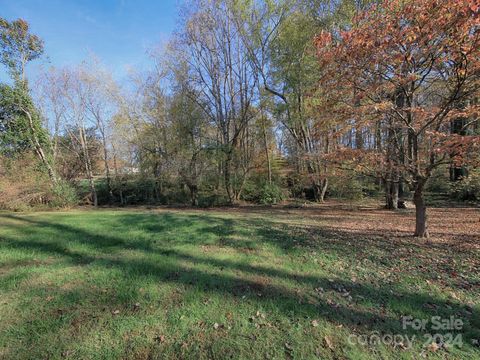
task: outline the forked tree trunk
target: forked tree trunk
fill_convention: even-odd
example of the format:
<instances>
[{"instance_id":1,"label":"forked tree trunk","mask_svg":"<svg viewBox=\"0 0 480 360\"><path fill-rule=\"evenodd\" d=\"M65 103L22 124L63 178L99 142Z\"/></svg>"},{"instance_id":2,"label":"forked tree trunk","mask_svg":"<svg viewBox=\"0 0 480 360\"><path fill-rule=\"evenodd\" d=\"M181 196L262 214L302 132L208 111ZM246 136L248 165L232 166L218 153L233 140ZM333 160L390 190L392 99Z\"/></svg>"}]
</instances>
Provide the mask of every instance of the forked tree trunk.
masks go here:
<instances>
[{"instance_id":1,"label":"forked tree trunk","mask_svg":"<svg viewBox=\"0 0 480 360\"><path fill-rule=\"evenodd\" d=\"M386 180L385 183L386 208L392 210L397 210L398 208L399 196L399 183L393 180Z\"/></svg>"},{"instance_id":2,"label":"forked tree trunk","mask_svg":"<svg viewBox=\"0 0 480 360\"><path fill-rule=\"evenodd\" d=\"M416 213L416 224L414 236L424 238L429 238L428 226L428 222L427 224L428 219L426 205L423 195L423 186L419 186L415 191L414 196L414 201Z\"/></svg>"},{"instance_id":3,"label":"forked tree trunk","mask_svg":"<svg viewBox=\"0 0 480 360\"><path fill-rule=\"evenodd\" d=\"M326 178L318 182L314 182L312 186L313 186L314 196L314 200L317 202L324 202L325 195L328 187L328 179Z\"/></svg>"}]
</instances>

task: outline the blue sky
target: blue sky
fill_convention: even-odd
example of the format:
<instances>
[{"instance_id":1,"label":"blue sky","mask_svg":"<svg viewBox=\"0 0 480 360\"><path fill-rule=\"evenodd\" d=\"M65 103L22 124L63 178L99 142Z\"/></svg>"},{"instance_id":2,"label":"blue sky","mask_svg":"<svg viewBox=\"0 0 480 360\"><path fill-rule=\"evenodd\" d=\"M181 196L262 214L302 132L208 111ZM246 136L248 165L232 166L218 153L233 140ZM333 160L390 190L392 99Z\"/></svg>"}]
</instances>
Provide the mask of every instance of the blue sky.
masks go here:
<instances>
[{"instance_id":1,"label":"blue sky","mask_svg":"<svg viewBox=\"0 0 480 360\"><path fill-rule=\"evenodd\" d=\"M28 21L31 27L31 31L41 37L45 43L45 57L40 61L36 61L29 66L29 75L34 76L40 65L50 64L56 66L73 65L79 63L93 52L106 65L110 68L116 78L120 80L126 76L129 66L141 70L149 65L148 50L168 39L174 28L177 17L178 0L37 0L0 0L0 17L12 20L20 17ZM0 73L0 79L4 80L5 75Z\"/></svg>"}]
</instances>

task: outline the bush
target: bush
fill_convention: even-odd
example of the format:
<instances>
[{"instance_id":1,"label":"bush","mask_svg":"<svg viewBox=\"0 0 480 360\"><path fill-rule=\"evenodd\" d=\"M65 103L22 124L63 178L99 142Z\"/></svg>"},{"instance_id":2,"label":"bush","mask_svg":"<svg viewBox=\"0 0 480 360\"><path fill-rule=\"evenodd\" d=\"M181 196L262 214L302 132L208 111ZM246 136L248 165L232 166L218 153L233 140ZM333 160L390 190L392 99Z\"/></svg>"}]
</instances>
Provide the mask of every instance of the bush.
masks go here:
<instances>
[{"instance_id":1,"label":"bush","mask_svg":"<svg viewBox=\"0 0 480 360\"><path fill-rule=\"evenodd\" d=\"M45 205L49 203L51 199L51 187L47 176L40 168L32 155L28 154L20 158L6 158L0 159L0 208L5 210L20 211L28 210L31 206Z\"/></svg>"},{"instance_id":2,"label":"bush","mask_svg":"<svg viewBox=\"0 0 480 360\"><path fill-rule=\"evenodd\" d=\"M260 190L257 203L261 204L266 205L272 205L277 203L283 200L284 198L282 189L277 185L272 183L273 184L265 184Z\"/></svg>"},{"instance_id":3,"label":"bush","mask_svg":"<svg viewBox=\"0 0 480 360\"><path fill-rule=\"evenodd\" d=\"M243 188L243 190L241 196L242 200L249 202L257 202L259 194L258 190L260 185L256 182L251 180L247 180Z\"/></svg>"},{"instance_id":4,"label":"bush","mask_svg":"<svg viewBox=\"0 0 480 360\"><path fill-rule=\"evenodd\" d=\"M445 174L445 170L441 168L441 170L435 172L432 176L427 183L426 188L427 191L438 194L447 194L450 190L451 185L449 177Z\"/></svg>"},{"instance_id":5,"label":"bush","mask_svg":"<svg viewBox=\"0 0 480 360\"><path fill-rule=\"evenodd\" d=\"M65 181L61 180L60 181L53 190L53 194L52 199L49 205L53 207L68 208L77 205L79 201L78 196L76 190L72 185Z\"/></svg>"},{"instance_id":6,"label":"bush","mask_svg":"<svg viewBox=\"0 0 480 360\"><path fill-rule=\"evenodd\" d=\"M284 179L285 185L289 190L291 197L296 198L305 198L305 197L313 199L313 190L307 176L305 174L295 173L291 173ZM311 194L308 194L310 188L311 190Z\"/></svg>"},{"instance_id":7,"label":"bush","mask_svg":"<svg viewBox=\"0 0 480 360\"><path fill-rule=\"evenodd\" d=\"M273 183L271 184L265 183L263 185L252 181L245 184L243 192L242 199L246 201L264 205L272 205L277 203L281 201L285 198L282 188L278 185Z\"/></svg>"},{"instance_id":8,"label":"bush","mask_svg":"<svg viewBox=\"0 0 480 360\"><path fill-rule=\"evenodd\" d=\"M78 201L76 190L68 183L61 180L56 187L52 187L51 182L45 170L32 154L25 153L21 157L0 159L0 209L15 211L26 211L32 208L45 207L68 207L76 205Z\"/></svg>"},{"instance_id":9,"label":"bush","mask_svg":"<svg viewBox=\"0 0 480 360\"><path fill-rule=\"evenodd\" d=\"M471 172L468 177L466 177L458 181L453 183L450 188L450 193L452 197L458 200L467 201L467 200L480 201L480 168Z\"/></svg>"},{"instance_id":10,"label":"bush","mask_svg":"<svg viewBox=\"0 0 480 360\"><path fill-rule=\"evenodd\" d=\"M207 193L200 193L199 195L198 202L198 206L204 208L220 206L224 206L228 204L228 200L227 195L211 193L213 194Z\"/></svg>"},{"instance_id":11,"label":"bush","mask_svg":"<svg viewBox=\"0 0 480 360\"><path fill-rule=\"evenodd\" d=\"M364 195L362 182L355 178L351 177L341 176L336 176L338 177L331 178L329 182L328 193L329 197L345 199L356 200L362 199Z\"/></svg>"}]
</instances>

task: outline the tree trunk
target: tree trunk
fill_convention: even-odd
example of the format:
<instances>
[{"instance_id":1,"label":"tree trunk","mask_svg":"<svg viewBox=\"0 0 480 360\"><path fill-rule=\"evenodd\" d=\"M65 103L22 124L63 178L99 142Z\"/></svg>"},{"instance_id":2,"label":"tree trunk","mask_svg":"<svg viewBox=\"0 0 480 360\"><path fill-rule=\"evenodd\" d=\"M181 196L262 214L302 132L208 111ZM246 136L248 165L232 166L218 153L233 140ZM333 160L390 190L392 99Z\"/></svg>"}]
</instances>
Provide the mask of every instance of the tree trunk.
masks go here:
<instances>
[{"instance_id":1,"label":"tree trunk","mask_svg":"<svg viewBox=\"0 0 480 360\"><path fill-rule=\"evenodd\" d=\"M467 170L464 166L460 166L456 164L452 163L450 167L450 181L457 181L463 178L468 176ZM466 135L466 128L465 130L466 119L461 117L461 118L456 119L451 122L451 132L454 134L462 135L462 136Z\"/></svg>"},{"instance_id":2,"label":"tree trunk","mask_svg":"<svg viewBox=\"0 0 480 360\"><path fill-rule=\"evenodd\" d=\"M398 209L399 195L399 184L396 180L387 179L385 182L385 187L386 207L387 209L394 210Z\"/></svg>"},{"instance_id":3,"label":"tree trunk","mask_svg":"<svg viewBox=\"0 0 480 360\"><path fill-rule=\"evenodd\" d=\"M313 182L312 186L313 188L313 193L314 201L316 202L320 202L321 192L321 184L317 182Z\"/></svg>"},{"instance_id":4,"label":"tree trunk","mask_svg":"<svg viewBox=\"0 0 480 360\"><path fill-rule=\"evenodd\" d=\"M40 159L47 170L47 172L53 186L56 186L58 183L57 177L55 171L51 165L39 140L36 132L31 113L25 109L21 109L26 115L29 121L29 125L32 135L32 140L34 144L35 151Z\"/></svg>"},{"instance_id":5,"label":"tree trunk","mask_svg":"<svg viewBox=\"0 0 480 360\"><path fill-rule=\"evenodd\" d=\"M93 205L94 207L98 207L98 198L95 186L93 177L90 177L89 180L90 189L92 196Z\"/></svg>"},{"instance_id":6,"label":"tree trunk","mask_svg":"<svg viewBox=\"0 0 480 360\"><path fill-rule=\"evenodd\" d=\"M266 130L265 125L265 119L263 119L262 126L265 151L267 163L267 179L269 184L273 183L272 182L272 169L270 155L268 146L268 142Z\"/></svg>"},{"instance_id":7,"label":"tree trunk","mask_svg":"<svg viewBox=\"0 0 480 360\"><path fill-rule=\"evenodd\" d=\"M317 202L324 202L324 198L328 187L328 179L326 178L318 182L314 182L313 184L314 200Z\"/></svg>"},{"instance_id":8,"label":"tree trunk","mask_svg":"<svg viewBox=\"0 0 480 360\"><path fill-rule=\"evenodd\" d=\"M399 195L399 185L398 180L393 180L391 189L392 191L391 193L393 209L396 210L398 209Z\"/></svg>"},{"instance_id":9,"label":"tree trunk","mask_svg":"<svg viewBox=\"0 0 480 360\"><path fill-rule=\"evenodd\" d=\"M399 209L404 209L406 208L406 204L404 199L405 191L405 186L404 182L403 177L401 177L399 178L398 189L398 199L397 204Z\"/></svg>"},{"instance_id":10,"label":"tree trunk","mask_svg":"<svg viewBox=\"0 0 480 360\"><path fill-rule=\"evenodd\" d=\"M225 187L227 193L229 205L233 205L235 201L235 196L232 188L231 169L232 156L231 152L229 152L225 161L224 173Z\"/></svg>"},{"instance_id":11,"label":"tree trunk","mask_svg":"<svg viewBox=\"0 0 480 360\"><path fill-rule=\"evenodd\" d=\"M103 130L101 130L102 139L103 151L104 163L107 188L109 195L110 202L112 203L114 202L114 198L112 186L111 182L110 169L108 161L108 156L107 141Z\"/></svg>"},{"instance_id":12,"label":"tree trunk","mask_svg":"<svg viewBox=\"0 0 480 360\"><path fill-rule=\"evenodd\" d=\"M364 139L363 135L362 128L360 125L356 124L355 127L355 148L361 150L365 149L364 148Z\"/></svg>"},{"instance_id":13,"label":"tree trunk","mask_svg":"<svg viewBox=\"0 0 480 360\"><path fill-rule=\"evenodd\" d=\"M114 174L115 186L118 187L118 191L120 200L120 203L123 207L124 203L123 195L123 191L122 189L123 185L121 181L119 181L119 176L118 172L117 159L115 146L114 146L112 142L113 155L114 169Z\"/></svg>"},{"instance_id":14,"label":"tree trunk","mask_svg":"<svg viewBox=\"0 0 480 360\"><path fill-rule=\"evenodd\" d=\"M79 137L84 157L84 164L89 183L92 199L94 207L98 207L98 198L95 186L93 175L91 160L89 154L87 142L85 133L85 129L82 124L79 128Z\"/></svg>"},{"instance_id":15,"label":"tree trunk","mask_svg":"<svg viewBox=\"0 0 480 360\"><path fill-rule=\"evenodd\" d=\"M320 196L320 202L324 202L325 195L327 191L328 185L328 178L324 178L326 179L322 180L322 186Z\"/></svg>"},{"instance_id":16,"label":"tree trunk","mask_svg":"<svg viewBox=\"0 0 480 360\"><path fill-rule=\"evenodd\" d=\"M191 205L196 207L197 205L198 207L198 189L197 185L188 184L191 196Z\"/></svg>"},{"instance_id":17,"label":"tree trunk","mask_svg":"<svg viewBox=\"0 0 480 360\"><path fill-rule=\"evenodd\" d=\"M450 173L450 181L458 181L463 178L467 177L467 169L463 166L456 166L453 164L452 164L449 171Z\"/></svg>"},{"instance_id":18,"label":"tree trunk","mask_svg":"<svg viewBox=\"0 0 480 360\"><path fill-rule=\"evenodd\" d=\"M427 224L427 211L425 201L423 195L423 186L417 186L414 195L414 201L416 213L416 224L414 236L424 238L428 238L429 234Z\"/></svg>"}]
</instances>

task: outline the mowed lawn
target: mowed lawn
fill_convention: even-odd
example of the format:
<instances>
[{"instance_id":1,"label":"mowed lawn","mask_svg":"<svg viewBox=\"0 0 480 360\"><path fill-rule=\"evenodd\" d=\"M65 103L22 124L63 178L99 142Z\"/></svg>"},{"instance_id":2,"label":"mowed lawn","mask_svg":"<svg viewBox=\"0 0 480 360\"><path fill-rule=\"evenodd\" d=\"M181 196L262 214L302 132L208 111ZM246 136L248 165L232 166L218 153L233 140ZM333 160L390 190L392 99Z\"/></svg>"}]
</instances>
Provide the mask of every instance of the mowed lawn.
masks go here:
<instances>
[{"instance_id":1,"label":"mowed lawn","mask_svg":"<svg viewBox=\"0 0 480 360\"><path fill-rule=\"evenodd\" d=\"M261 209L257 208L204 210L147 209L20 213L0 213L0 358L5 359L299 359L387 359L436 358L469 359L480 358L480 212L474 209L431 209L431 239L430 243L410 237L414 223L412 211L393 213L373 207L353 208L340 204L302 209ZM429 320L433 317L462 319L462 330L418 330L402 327L402 315ZM407 343L387 344L360 344L355 339L374 334L379 336L399 334L415 338L412 350ZM461 334L463 343L451 346L432 345L428 334Z\"/></svg>"}]
</instances>

